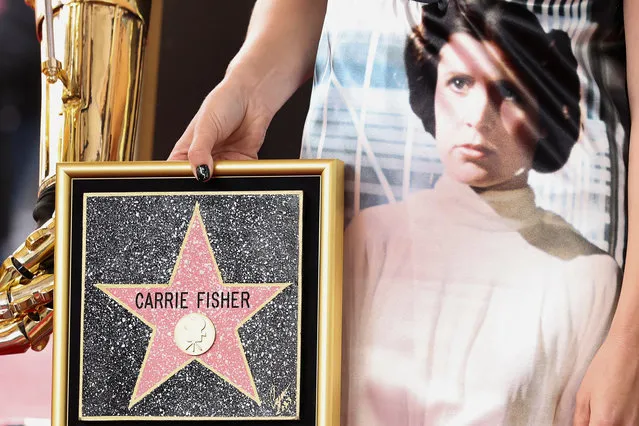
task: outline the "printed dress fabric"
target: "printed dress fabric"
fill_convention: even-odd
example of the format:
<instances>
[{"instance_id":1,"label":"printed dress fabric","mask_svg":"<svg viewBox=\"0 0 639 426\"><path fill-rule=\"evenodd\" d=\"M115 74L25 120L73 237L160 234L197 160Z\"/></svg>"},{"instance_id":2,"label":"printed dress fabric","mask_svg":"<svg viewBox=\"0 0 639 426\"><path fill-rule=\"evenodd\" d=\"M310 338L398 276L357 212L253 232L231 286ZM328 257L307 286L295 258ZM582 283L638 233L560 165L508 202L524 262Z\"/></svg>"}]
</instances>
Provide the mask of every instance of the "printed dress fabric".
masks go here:
<instances>
[{"instance_id":1,"label":"printed dress fabric","mask_svg":"<svg viewBox=\"0 0 639 426\"><path fill-rule=\"evenodd\" d=\"M342 425L571 425L576 392L589 364L605 336L615 308L625 253L627 152L629 121L626 89L622 0L451 0L427 4L409 0L335 0L330 2L316 61L314 86L302 149L303 158L339 158L346 163L345 201L346 211L343 332Z\"/></svg>"}]
</instances>

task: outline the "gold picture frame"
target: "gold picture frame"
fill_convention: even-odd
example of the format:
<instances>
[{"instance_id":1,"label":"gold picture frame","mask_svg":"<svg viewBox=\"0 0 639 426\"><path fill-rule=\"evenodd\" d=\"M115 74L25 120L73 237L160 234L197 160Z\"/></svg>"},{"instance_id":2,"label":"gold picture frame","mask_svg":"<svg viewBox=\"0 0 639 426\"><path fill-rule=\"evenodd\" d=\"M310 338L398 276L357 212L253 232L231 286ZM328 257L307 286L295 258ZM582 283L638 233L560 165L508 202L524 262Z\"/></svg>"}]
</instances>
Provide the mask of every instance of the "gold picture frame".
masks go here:
<instances>
[{"instance_id":1,"label":"gold picture frame","mask_svg":"<svg viewBox=\"0 0 639 426\"><path fill-rule=\"evenodd\" d=\"M56 213L54 353L52 419L52 426L78 425L94 422L154 420L159 423L190 420L218 420L226 424L291 424L327 426L339 425L341 348L341 298L343 243L343 164L337 160L257 160L253 161L221 161L215 163L212 180L204 183L196 182L188 162L62 163L57 166L56 197ZM118 407L116 415L88 415L82 411L82 383L85 376L91 378L90 367L83 370L85 301L84 279L85 271L90 269L85 248L87 237L87 217L105 218L102 212L93 213L87 200L127 200L129 196L144 199L151 197L242 197L256 194L294 197L293 204L299 202L299 232L298 237L300 256L297 261L304 278L297 282L298 347L312 345L295 351L298 380L293 415L272 417L239 415L120 415ZM317 268L302 265L301 259L314 257ZM316 315L309 321L307 306L316 306ZM100 310L93 310L89 321L99 321ZM131 398L132 403L120 410L124 413L142 399ZM196 202L191 225L200 213ZM146 348L145 363L153 338L153 333ZM93 285L106 294L106 285ZM261 402L254 384L255 401ZM147 309L160 309L151 303ZM101 401L97 399L91 403L96 405ZM302 242L302 234L308 242ZM250 401L241 406L250 406Z\"/></svg>"}]
</instances>

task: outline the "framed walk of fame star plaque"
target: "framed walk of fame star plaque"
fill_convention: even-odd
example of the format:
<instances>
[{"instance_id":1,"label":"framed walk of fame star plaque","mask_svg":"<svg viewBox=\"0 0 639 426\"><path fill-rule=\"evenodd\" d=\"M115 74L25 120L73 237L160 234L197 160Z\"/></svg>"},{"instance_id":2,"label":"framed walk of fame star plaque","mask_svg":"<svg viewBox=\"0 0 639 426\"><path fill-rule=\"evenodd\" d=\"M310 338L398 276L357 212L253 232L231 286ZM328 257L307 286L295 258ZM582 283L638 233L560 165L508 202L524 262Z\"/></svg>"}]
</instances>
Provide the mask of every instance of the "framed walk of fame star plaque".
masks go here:
<instances>
[{"instance_id":1,"label":"framed walk of fame star plaque","mask_svg":"<svg viewBox=\"0 0 639 426\"><path fill-rule=\"evenodd\" d=\"M343 203L343 163L331 160L288 160L272 161L218 162L210 181L202 183L193 178L189 164L172 162L60 164L57 171L53 425L106 425L123 421L130 425L210 423L225 425L339 425Z\"/></svg>"}]
</instances>

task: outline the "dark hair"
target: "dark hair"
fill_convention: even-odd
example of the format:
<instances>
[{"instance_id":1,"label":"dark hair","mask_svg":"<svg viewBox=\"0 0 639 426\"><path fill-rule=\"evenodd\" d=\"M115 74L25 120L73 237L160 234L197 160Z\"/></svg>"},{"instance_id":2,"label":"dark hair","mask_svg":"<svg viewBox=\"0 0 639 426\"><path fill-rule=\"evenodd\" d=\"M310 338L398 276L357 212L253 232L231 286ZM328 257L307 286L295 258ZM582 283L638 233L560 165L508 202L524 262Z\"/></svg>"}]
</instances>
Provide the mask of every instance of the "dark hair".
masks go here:
<instances>
[{"instance_id":1,"label":"dark hair","mask_svg":"<svg viewBox=\"0 0 639 426\"><path fill-rule=\"evenodd\" d=\"M580 134L581 118L579 105L580 95L580 84L577 72L577 62L572 52L569 38L565 32L554 30L546 34L534 13L517 3L495 0L451 0L422 6L422 22L414 28L407 41L404 56L409 87L411 108L421 119L425 129L434 135L435 131L434 110L434 99L440 50L454 33L465 32L481 41L490 41L499 46L523 84L537 100L539 107L539 126L544 137L537 142L532 166L534 170L545 173L557 171L565 164Z\"/></svg>"}]
</instances>

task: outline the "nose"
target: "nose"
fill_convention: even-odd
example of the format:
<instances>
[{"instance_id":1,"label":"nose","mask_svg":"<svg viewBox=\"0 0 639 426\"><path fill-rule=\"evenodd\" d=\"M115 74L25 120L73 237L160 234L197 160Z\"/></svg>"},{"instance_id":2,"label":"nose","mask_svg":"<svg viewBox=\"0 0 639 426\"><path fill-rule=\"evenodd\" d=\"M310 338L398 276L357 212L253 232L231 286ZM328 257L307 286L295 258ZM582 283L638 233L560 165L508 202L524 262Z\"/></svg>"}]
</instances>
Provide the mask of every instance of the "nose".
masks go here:
<instances>
[{"instance_id":1,"label":"nose","mask_svg":"<svg viewBox=\"0 0 639 426\"><path fill-rule=\"evenodd\" d=\"M498 101L488 88L480 87L476 86L473 91L469 94L467 103L465 107L466 111L464 113L464 124L469 127L477 128L479 131L483 127L490 124L494 119L496 115L496 110L498 106Z\"/></svg>"}]
</instances>

